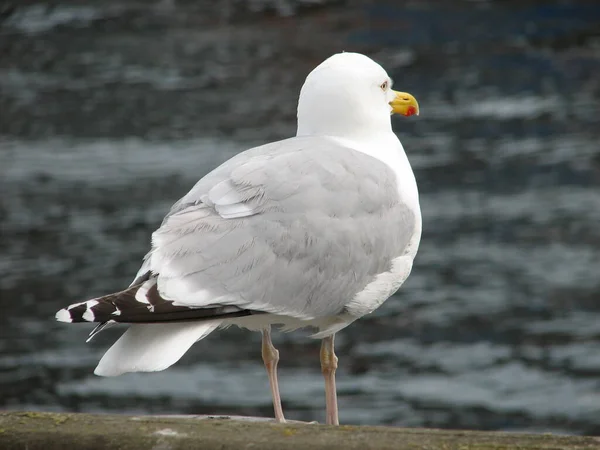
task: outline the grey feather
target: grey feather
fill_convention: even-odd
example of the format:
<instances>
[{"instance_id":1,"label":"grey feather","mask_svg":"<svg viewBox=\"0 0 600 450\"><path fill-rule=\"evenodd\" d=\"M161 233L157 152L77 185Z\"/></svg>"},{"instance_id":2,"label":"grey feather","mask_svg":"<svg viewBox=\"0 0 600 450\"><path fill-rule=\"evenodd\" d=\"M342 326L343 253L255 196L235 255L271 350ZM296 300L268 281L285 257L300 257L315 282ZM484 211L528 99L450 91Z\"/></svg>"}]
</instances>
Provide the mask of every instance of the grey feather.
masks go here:
<instances>
[{"instance_id":1,"label":"grey feather","mask_svg":"<svg viewBox=\"0 0 600 450\"><path fill-rule=\"evenodd\" d=\"M346 304L379 274L388 270L392 259L403 254L414 231L415 214L399 199L395 175L387 165L372 157L340 145L336 141L321 137L296 137L249 150L234 157L200 180L171 210L153 237L153 247L143 266L157 274L160 294L182 304L198 307L213 307L218 304L306 319L337 315L343 312Z\"/></svg>"}]
</instances>

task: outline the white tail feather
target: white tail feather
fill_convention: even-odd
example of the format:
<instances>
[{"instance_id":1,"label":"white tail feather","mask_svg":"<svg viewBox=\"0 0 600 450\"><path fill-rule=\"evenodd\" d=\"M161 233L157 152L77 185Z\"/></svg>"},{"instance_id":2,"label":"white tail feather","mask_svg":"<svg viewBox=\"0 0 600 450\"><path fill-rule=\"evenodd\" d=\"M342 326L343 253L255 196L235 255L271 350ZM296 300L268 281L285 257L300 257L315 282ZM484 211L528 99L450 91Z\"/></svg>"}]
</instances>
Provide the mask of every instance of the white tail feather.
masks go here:
<instances>
[{"instance_id":1,"label":"white tail feather","mask_svg":"<svg viewBox=\"0 0 600 450\"><path fill-rule=\"evenodd\" d=\"M137 324L131 326L104 355L95 370L95 374L101 376L114 376L129 372L148 372L164 370L179 360L195 342L205 337L220 325L220 321L212 321L210 322L196 323L192 322L179 323Z\"/></svg>"}]
</instances>

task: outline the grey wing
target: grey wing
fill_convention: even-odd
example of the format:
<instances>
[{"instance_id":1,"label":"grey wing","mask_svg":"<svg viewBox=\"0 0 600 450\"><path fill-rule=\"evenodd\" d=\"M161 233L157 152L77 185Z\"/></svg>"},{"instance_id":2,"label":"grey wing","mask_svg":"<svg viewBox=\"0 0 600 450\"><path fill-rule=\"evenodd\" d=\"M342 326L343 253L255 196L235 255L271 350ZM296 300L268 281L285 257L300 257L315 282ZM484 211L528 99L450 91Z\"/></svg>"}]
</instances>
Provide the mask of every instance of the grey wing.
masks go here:
<instances>
[{"instance_id":1,"label":"grey wing","mask_svg":"<svg viewBox=\"0 0 600 450\"><path fill-rule=\"evenodd\" d=\"M388 270L393 258L402 254L414 232L412 212L398 198L395 177L389 168L378 160L323 138L295 138L255 149L228 162L199 182L168 216L153 236L152 248L145 266L155 274L159 294L176 305L201 308L229 305L242 309L309 319L340 314L350 300L378 275Z\"/></svg>"},{"instance_id":2,"label":"grey wing","mask_svg":"<svg viewBox=\"0 0 600 450\"><path fill-rule=\"evenodd\" d=\"M161 228L165 225L167 221L173 215L189 208L193 208L201 203L206 199L206 195L213 186L222 181L227 180L233 169L242 165L253 158L267 158L285 144L286 140L281 141L253 148L238 154L226 161L203 177L193 186L191 190L173 205L161 223ZM150 252L144 257L144 261L131 284L130 287L140 282L150 270Z\"/></svg>"},{"instance_id":3,"label":"grey wing","mask_svg":"<svg viewBox=\"0 0 600 450\"><path fill-rule=\"evenodd\" d=\"M238 154L223 163L198 181L194 187L183 197L175 203L166 216L165 221L173 214L178 212L192 205L198 204L214 186L220 182L228 179L234 169L243 165L251 160L257 161L262 160L268 160L277 154L284 153L294 148L293 146L287 146L286 144L295 138L285 140L253 148Z\"/></svg>"}]
</instances>

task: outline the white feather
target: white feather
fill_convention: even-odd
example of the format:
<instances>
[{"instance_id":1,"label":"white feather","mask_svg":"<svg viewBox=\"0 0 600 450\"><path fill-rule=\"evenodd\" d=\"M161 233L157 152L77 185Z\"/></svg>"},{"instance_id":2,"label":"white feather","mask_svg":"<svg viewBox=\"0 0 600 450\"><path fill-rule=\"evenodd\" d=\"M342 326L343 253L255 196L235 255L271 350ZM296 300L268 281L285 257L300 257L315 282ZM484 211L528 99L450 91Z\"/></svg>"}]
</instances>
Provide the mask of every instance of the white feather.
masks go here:
<instances>
[{"instance_id":1,"label":"white feather","mask_svg":"<svg viewBox=\"0 0 600 450\"><path fill-rule=\"evenodd\" d=\"M135 299L139 302L142 303L149 304L149 301L147 297L147 294L150 288L156 284L156 279L153 278L143 283L139 288L135 295Z\"/></svg>"},{"instance_id":2,"label":"white feather","mask_svg":"<svg viewBox=\"0 0 600 450\"><path fill-rule=\"evenodd\" d=\"M224 205L216 205L215 208L221 217L227 219L240 218L250 216L255 214L257 212L253 206L246 203L236 203L238 204Z\"/></svg>"},{"instance_id":3,"label":"white feather","mask_svg":"<svg viewBox=\"0 0 600 450\"><path fill-rule=\"evenodd\" d=\"M97 376L114 376L129 372L147 372L160 371L169 367L180 359L195 342L203 338L213 331L220 325L220 320L210 322L196 323L192 322L182 323L136 324L131 326L105 354L94 371Z\"/></svg>"},{"instance_id":4,"label":"white feather","mask_svg":"<svg viewBox=\"0 0 600 450\"><path fill-rule=\"evenodd\" d=\"M63 308L56 313L55 318L58 321L70 323L72 322L72 319L70 314L67 309Z\"/></svg>"},{"instance_id":5,"label":"white feather","mask_svg":"<svg viewBox=\"0 0 600 450\"><path fill-rule=\"evenodd\" d=\"M241 197L236 187L232 185L231 180L224 180L213 187L208 193L208 197L210 204L221 206L231 205L245 202L244 201L244 198Z\"/></svg>"},{"instance_id":6,"label":"white feather","mask_svg":"<svg viewBox=\"0 0 600 450\"><path fill-rule=\"evenodd\" d=\"M94 322L95 318L94 312L90 309L88 308L83 314L82 316L83 320L90 322Z\"/></svg>"}]
</instances>

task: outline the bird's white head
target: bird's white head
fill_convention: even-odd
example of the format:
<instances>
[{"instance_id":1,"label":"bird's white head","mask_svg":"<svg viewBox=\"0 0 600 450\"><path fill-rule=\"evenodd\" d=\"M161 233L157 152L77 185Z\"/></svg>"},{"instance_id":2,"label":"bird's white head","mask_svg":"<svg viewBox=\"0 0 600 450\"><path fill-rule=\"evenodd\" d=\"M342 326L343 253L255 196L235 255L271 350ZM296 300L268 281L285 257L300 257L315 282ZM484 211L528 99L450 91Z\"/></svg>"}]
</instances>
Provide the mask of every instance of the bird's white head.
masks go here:
<instances>
[{"instance_id":1,"label":"bird's white head","mask_svg":"<svg viewBox=\"0 0 600 450\"><path fill-rule=\"evenodd\" d=\"M298 105L298 136L313 135L324 135L346 137L368 133L390 132L391 128L390 115L395 113L407 116L419 113L418 103L412 95L392 90L392 80L381 66L365 55L347 52L336 54L325 60L308 75L301 90Z\"/></svg>"}]
</instances>

